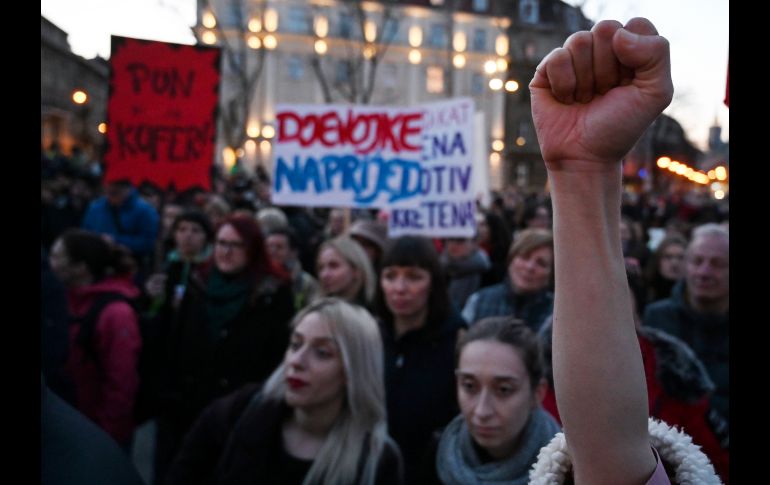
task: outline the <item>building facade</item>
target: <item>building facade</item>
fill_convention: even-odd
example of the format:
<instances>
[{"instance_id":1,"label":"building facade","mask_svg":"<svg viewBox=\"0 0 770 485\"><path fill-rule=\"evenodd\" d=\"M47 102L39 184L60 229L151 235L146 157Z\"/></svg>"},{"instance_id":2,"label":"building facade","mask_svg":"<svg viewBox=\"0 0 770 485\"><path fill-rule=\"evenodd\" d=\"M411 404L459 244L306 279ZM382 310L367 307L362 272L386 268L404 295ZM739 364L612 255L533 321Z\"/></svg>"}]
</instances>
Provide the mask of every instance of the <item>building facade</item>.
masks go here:
<instances>
[{"instance_id":1,"label":"building facade","mask_svg":"<svg viewBox=\"0 0 770 485\"><path fill-rule=\"evenodd\" d=\"M199 42L223 47L220 121L216 162L229 166L238 158L246 170L255 170L259 164L271 173L271 151L277 103L311 104L350 103L379 105L408 105L455 97L471 97L475 102L484 158L476 161L489 175L491 189L499 189L517 179L520 185L542 184L544 177L530 112L527 85L538 62L553 48L561 45L570 33L592 26L577 9L556 0L442 0L358 2L331 0L301 1L198 0L198 20L194 29Z\"/></svg>"},{"instance_id":2,"label":"building facade","mask_svg":"<svg viewBox=\"0 0 770 485\"><path fill-rule=\"evenodd\" d=\"M70 154L75 147L81 147L92 159L101 156L102 135L98 130L99 124L106 121L106 113L109 79L109 62L98 57L88 60L72 52L67 39L67 33L45 18L41 16L41 148L48 149L55 141L65 154ZM87 96L81 105L72 100L75 91L82 91Z\"/></svg>"}]
</instances>

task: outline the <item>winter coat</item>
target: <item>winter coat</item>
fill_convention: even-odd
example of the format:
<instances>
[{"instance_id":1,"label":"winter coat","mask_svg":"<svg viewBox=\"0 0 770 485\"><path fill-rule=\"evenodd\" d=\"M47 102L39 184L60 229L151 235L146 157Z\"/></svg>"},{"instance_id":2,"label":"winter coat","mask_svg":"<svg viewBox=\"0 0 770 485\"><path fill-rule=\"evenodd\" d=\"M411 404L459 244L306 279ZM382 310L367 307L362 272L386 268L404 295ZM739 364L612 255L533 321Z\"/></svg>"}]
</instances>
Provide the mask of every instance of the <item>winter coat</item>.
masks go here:
<instances>
[{"instance_id":1,"label":"winter coat","mask_svg":"<svg viewBox=\"0 0 770 485\"><path fill-rule=\"evenodd\" d=\"M91 355L78 341L81 325L77 318L83 318L102 293L118 293L131 300L139 295L138 289L127 279L120 277L108 277L94 284L67 289L68 310L72 319L69 329L69 352L66 367L75 387L77 409L99 425L121 444L128 443L134 431L133 408L139 381L137 366L142 342L136 313L130 304L124 301L115 301L106 305L101 312L94 328L92 344L96 355Z\"/></svg>"},{"instance_id":2,"label":"winter coat","mask_svg":"<svg viewBox=\"0 0 770 485\"><path fill-rule=\"evenodd\" d=\"M265 380L281 361L288 345L290 332L289 323L294 313L292 292L288 282L280 282L272 277L266 277L259 283L259 287L233 318L223 324L216 335L212 334L206 310L207 299L206 284L200 272L194 272L188 282L183 298L169 329L164 343L166 358L160 380L159 411L162 417L175 423L178 430L188 430L201 411L214 400L239 388L248 382L259 382Z\"/></svg>"},{"instance_id":3,"label":"winter coat","mask_svg":"<svg viewBox=\"0 0 770 485\"><path fill-rule=\"evenodd\" d=\"M481 287L482 277L490 267L490 262L486 254L481 249L475 249L471 254L462 259L455 259L451 258L444 252L440 257L441 265L445 268L449 281L449 291L450 299L456 306L458 310L462 309L467 299L476 291Z\"/></svg>"},{"instance_id":4,"label":"winter coat","mask_svg":"<svg viewBox=\"0 0 770 485\"><path fill-rule=\"evenodd\" d=\"M546 289L533 294L516 295L510 280L507 276L503 282L480 290L470 296L462 311L463 318L471 325L483 318L494 316L513 316L524 321L531 330L537 332L543 323L553 312L553 293Z\"/></svg>"},{"instance_id":5,"label":"winter coat","mask_svg":"<svg viewBox=\"0 0 770 485\"><path fill-rule=\"evenodd\" d=\"M41 388L40 447L40 476L42 485L140 485L144 483L125 452L105 432L84 416L73 408L42 384Z\"/></svg>"},{"instance_id":6,"label":"winter coat","mask_svg":"<svg viewBox=\"0 0 770 485\"><path fill-rule=\"evenodd\" d=\"M141 198L134 188L129 196L118 209L120 228L116 225L108 199L103 196L93 201L87 209L82 224L82 228L88 230L102 234L108 234L118 243L127 247L138 257L149 257L153 254L159 231L159 216L155 208Z\"/></svg>"},{"instance_id":7,"label":"winter coat","mask_svg":"<svg viewBox=\"0 0 770 485\"><path fill-rule=\"evenodd\" d=\"M282 424L292 411L284 402L258 400L262 397L256 395L260 388L260 384L248 384L234 393L219 399L205 409L189 433L167 476L166 485L198 485L219 484L245 485L263 483L276 466L281 466ZM401 462L398 449L390 442L386 447L381 457L375 484L380 485L401 484ZM361 483L362 466L354 483Z\"/></svg>"},{"instance_id":8,"label":"winter coat","mask_svg":"<svg viewBox=\"0 0 770 485\"><path fill-rule=\"evenodd\" d=\"M394 327L381 322L380 326L385 350L385 382L389 433L398 444L404 458L407 485L413 483L434 431L447 425L459 412L456 398L454 352L459 330L466 327L465 322L455 310L444 322L429 322L422 328L408 332L396 339Z\"/></svg>"},{"instance_id":9,"label":"winter coat","mask_svg":"<svg viewBox=\"0 0 770 485\"><path fill-rule=\"evenodd\" d=\"M657 328L684 341L693 350L705 367L716 388L711 398L712 406L729 425L729 315L717 316L700 314L693 310L685 300L686 282L682 280L674 286L671 297L647 306L644 315L643 326Z\"/></svg>"}]
</instances>

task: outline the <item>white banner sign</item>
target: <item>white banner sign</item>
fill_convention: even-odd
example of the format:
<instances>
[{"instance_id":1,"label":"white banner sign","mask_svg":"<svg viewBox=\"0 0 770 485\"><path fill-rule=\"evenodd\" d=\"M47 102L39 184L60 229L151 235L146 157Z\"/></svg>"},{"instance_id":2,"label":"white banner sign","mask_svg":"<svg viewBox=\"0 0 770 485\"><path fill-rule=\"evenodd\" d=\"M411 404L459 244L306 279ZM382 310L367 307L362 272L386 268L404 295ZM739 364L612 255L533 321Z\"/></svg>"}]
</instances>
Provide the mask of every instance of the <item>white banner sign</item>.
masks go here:
<instances>
[{"instance_id":1,"label":"white banner sign","mask_svg":"<svg viewBox=\"0 0 770 485\"><path fill-rule=\"evenodd\" d=\"M473 100L466 98L408 107L347 106L341 105L278 105L276 117L278 131L274 148L274 166L272 200L275 204L332 207L373 207L386 209L390 212L389 235L416 234L434 237L471 237L475 231L475 204L473 194Z\"/></svg>"}]
</instances>

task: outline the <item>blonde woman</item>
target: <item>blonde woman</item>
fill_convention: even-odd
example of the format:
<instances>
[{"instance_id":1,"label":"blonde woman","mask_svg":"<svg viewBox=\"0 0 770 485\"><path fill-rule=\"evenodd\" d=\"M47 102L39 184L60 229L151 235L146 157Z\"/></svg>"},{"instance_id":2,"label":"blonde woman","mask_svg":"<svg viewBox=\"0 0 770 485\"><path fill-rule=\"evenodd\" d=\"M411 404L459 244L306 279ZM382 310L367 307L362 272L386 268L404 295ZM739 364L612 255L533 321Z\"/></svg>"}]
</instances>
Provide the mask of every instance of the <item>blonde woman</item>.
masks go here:
<instances>
[{"instance_id":1,"label":"blonde woman","mask_svg":"<svg viewBox=\"0 0 770 485\"><path fill-rule=\"evenodd\" d=\"M376 279L372 265L365 251L358 243L348 236L341 236L327 241L320 246L317 259L317 274L323 296L336 296L369 309L372 303L376 288Z\"/></svg>"},{"instance_id":2,"label":"blonde woman","mask_svg":"<svg viewBox=\"0 0 770 485\"><path fill-rule=\"evenodd\" d=\"M273 373L261 389L256 385L250 385L216 402L204 411L186 440L169 474L167 483L172 485L277 483L286 484L402 484L401 456L397 446L387 434L383 372L383 349L377 325L368 311L336 298L324 298L310 305L293 320L291 340L283 362Z\"/></svg>"}]
</instances>

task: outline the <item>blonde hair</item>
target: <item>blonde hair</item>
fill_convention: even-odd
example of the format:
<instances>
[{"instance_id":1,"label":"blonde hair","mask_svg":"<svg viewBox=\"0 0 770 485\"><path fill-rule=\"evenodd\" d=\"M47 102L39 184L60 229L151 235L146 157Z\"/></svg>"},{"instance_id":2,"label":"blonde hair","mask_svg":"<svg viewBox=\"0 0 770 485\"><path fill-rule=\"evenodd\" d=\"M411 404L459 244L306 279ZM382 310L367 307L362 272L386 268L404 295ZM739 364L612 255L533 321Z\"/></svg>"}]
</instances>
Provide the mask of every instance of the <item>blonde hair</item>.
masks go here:
<instances>
[{"instance_id":1,"label":"blonde hair","mask_svg":"<svg viewBox=\"0 0 770 485\"><path fill-rule=\"evenodd\" d=\"M510 265L514 258L520 255L525 256L542 247L549 247L553 253L554 248L553 235L552 231L545 229L534 228L520 231L516 235L508 253L506 261L507 265ZM553 267L550 269L553 271Z\"/></svg>"},{"instance_id":2,"label":"blonde hair","mask_svg":"<svg viewBox=\"0 0 770 485\"><path fill-rule=\"evenodd\" d=\"M349 303L339 298L323 298L311 304L296 315L291 324L294 329L307 315L316 314L328 324L341 356L346 379L346 398L340 414L335 421L304 480L303 484L320 483L353 484L357 477L359 462L365 463L360 483L373 484L376 477L378 463L387 443L392 443L387 433L384 379L383 346L378 327L374 319L366 309ZM285 361L271 375L263 388L266 400L282 401L286 393L285 371L287 367Z\"/></svg>"},{"instance_id":3,"label":"blonde hair","mask_svg":"<svg viewBox=\"0 0 770 485\"><path fill-rule=\"evenodd\" d=\"M318 252L319 256L327 248L332 248L356 270L360 273L361 277L360 285L356 291L356 298L362 291L366 305L370 305L373 300L376 288L376 277L370 260L363 248L349 236L344 235L326 241L321 245Z\"/></svg>"}]
</instances>

